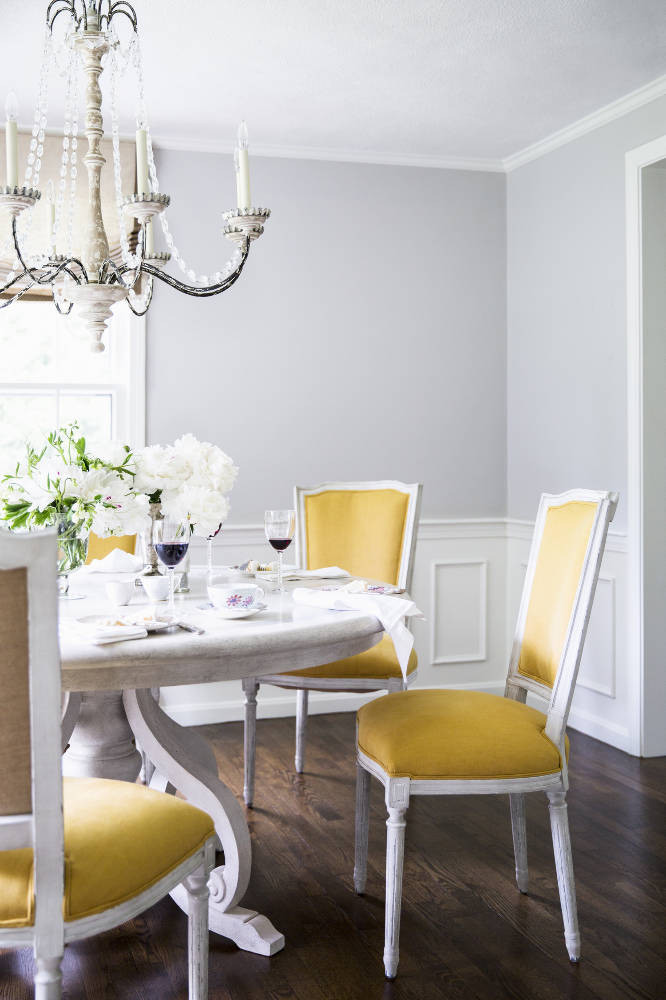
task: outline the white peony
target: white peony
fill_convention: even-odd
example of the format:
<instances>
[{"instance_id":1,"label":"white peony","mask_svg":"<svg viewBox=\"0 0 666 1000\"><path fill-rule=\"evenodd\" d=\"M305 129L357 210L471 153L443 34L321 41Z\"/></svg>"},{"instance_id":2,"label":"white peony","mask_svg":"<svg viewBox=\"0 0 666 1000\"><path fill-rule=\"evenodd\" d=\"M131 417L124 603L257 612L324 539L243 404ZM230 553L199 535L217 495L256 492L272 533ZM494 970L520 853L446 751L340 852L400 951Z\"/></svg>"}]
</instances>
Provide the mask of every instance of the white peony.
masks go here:
<instances>
[{"instance_id":1,"label":"white peony","mask_svg":"<svg viewBox=\"0 0 666 1000\"><path fill-rule=\"evenodd\" d=\"M227 518L230 508L228 499L222 492L213 490L203 486L187 484L179 490L165 491L162 495L162 513L177 520L189 520L195 535L207 537L215 533L219 527Z\"/></svg>"},{"instance_id":2,"label":"white peony","mask_svg":"<svg viewBox=\"0 0 666 1000\"><path fill-rule=\"evenodd\" d=\"M152 494L161 490L176 489L184 484L191 475L191 467L184 457L176 451L173 446L164 447L159 445L153 445L140 450L136 455L136 474L134 482L135 491L148 494Z\"/></svg>"}]
</instances>

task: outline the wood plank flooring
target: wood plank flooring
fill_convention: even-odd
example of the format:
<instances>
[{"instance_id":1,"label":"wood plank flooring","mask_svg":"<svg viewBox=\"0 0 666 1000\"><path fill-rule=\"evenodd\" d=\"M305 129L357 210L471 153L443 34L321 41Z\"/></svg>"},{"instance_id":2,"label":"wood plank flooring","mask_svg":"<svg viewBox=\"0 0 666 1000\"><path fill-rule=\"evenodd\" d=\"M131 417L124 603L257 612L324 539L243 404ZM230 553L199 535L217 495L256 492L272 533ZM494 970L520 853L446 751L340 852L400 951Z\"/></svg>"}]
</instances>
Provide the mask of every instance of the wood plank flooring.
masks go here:
<instances>
[{"instance_id":1,"label":"wood plank flooring","mask_svg":"<svg viewBox=\"0 0 666 1000\"><path fill-rule=\"evenodd\" d=\"M666 758L641 761L573 732L569 801L582 941L582 963L570 965L563 940L545 796L527 797L530 894L522 897L515 887L508 802L504 797L416 798L408 813L400 965L396 982L385 982L382 967L385 827L382 790L373 780L367 896L359 898L353 894L354 715L315 716L309 721L307 773L298 777L293 770L293 719L258 722L256 807L248 812L254 847L254 871L245 903L268 915L287 938L286 950L270 959L244 953L211 935L210 1000L490 1000L663 1000L666 990ZM67 948L64 967L65 1000L184 1000L187 995L186 919L169 899L119 929ZM200 729L214 745L222 778L239 794L242 786L242 726L235 723ZM29 1000L31 955L25 951L0 953L0 997L4 1000Z\"/></svg>"}]
</instances>

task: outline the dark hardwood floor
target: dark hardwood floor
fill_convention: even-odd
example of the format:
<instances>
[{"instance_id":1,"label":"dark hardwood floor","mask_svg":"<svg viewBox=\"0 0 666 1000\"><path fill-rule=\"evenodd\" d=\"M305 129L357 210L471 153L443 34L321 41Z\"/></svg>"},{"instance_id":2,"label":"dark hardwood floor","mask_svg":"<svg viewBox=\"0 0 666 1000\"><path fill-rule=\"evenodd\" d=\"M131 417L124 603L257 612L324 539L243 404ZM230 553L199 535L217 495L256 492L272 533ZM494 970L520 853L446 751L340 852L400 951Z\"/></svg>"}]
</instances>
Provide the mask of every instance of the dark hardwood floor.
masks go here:
<instances>
[{"instance_id":1,"label":"dark hardwood floor","mask_svg":"<svg viewBox=\"0 0 666 1000\"><path fill-rule=\"evenodd\" d=\"M666 758L639 761L573 731L569 800L583 957L578 967L569 963L563 940L545 796L530 795L527 807L531 894L522 897L515 886L508 803L505 797L417 798L409 808L407 831L400 964L396 982L385 982L382 967L385 814L381 787L373 781L367 896L358 899L353 893L354 717L350 714L313 717L309 725L307 773L297 777L293 770L293 719L262 721L258 726L256 807L248 813L254 848L254 871L246 903L267 914L287 937L286 949L271 959L240 952L232 945L211 935L210 1000L496 1000L613 1000L666 998ZM181 1000L187 996L186 918L168 898L140 918L116 930L67 948L64 963L65 999L71 1000ZM201 728L216 749L222 778L239 793L242 786L242 726L237 723ZM0 996L5 1000L26 1000L31 997L29 952L0 952Z\"/></svg>"}]
</instances>

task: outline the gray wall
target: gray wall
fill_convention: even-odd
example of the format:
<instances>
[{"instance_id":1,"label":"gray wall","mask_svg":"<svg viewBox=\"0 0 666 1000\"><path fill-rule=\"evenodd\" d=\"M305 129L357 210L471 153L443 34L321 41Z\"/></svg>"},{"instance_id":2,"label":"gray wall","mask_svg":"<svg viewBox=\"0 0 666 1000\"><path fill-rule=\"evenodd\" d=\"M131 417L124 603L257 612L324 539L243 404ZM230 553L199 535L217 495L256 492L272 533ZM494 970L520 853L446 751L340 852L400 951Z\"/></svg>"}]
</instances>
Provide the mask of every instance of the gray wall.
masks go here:
<instances>
[{"instance_id":1,"label":"gray wall","mask_svg":"<svg viewBox=\"0 0 666 1000\"><path fill-rule=\"evenodd\" d=\"M626 530L627 465L626 394L625 152L666 132L666 100L660 99L512 172L508 178L508 353L507 430L508 448L507 489L509 517L533 518L541 490L557 491L576 486L620 490L621 498L613 529Z\"/></svg>"},{"instance_id":2,"label":"gray wall","mask_svg":"<svg viewBox=\"0 0 666 1000\"><path fill-rule=\"evenodd\" d=\"M643 442L644 494L643 502L644 562L644 750L647 755L666 753L664 710L666 706L666 671L663 664L666 647L666 621L664 615L666 593L666 453L666 160L642 171L643 248Z\"/></svg>"},{"instance_id":3,"label":"gray wall","mask_svg":"<svg viewBox=\"0 0 666 1000\"><path fill-rule=\"evenodd\" d=\"M505 513L506 471L506 285L505 178L498 174L253 158L252 185L254 200L274 210L263 238L255 246L239 284L217 299L199 302L160 286L148 317L147 424L148 442L167 442L187 429L224 447L242 470L232 497L232 522L261 521L264 508L290 504L292 485L329 479L396 478L424 481L424 516L497 516ZM173 197L169 221L181 251L199 271L212 272L227 258L229 245L221 237L221 213L234 199L232 157L162 151L159 158L160 186Z\"/></svg>"}]
</instances>

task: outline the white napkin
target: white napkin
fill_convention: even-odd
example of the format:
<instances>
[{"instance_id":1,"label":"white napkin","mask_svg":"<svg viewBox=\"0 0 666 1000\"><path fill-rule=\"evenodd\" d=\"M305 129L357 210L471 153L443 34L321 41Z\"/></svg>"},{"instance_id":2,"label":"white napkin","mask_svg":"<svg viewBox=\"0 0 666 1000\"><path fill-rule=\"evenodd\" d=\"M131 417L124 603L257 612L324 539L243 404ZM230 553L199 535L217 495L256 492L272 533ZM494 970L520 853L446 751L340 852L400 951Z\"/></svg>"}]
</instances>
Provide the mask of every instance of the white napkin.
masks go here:
<instances>
[{"instance_id":1,"label":"white napkin","mask_svg":"<svg viewBox=\"0 0 666 1000\"><path fill-rule=\"evenodd\" d=\"M74 638L97 645L99 645L144 638L149 634L143 626L133 625L108 625L88 624L76 622L66 622L62 624Z\"/></svg>"},{"instance_id":2,"label":"white napkin","mask_svg":"<svg viewBox=\"0 0 666 1000\"><path fill-rule=\"evenodd\" d=\"M293 576L302 578L329 579L347 579L350 575L345 569L335 566L321 568L308 570L309 569L297 569L293 571Z\"/></svg>"},{"instance_id":3,"label":"white napkin","mask_svg":"<svg viewBox=\"0 0 666 1000\"><path fill-rule=\"evenodd\" d=\"M90 572L127 573L135 573L140 571L143 567L143 560L139 557L120 549L114 549L102 559L95 559L85 568Z\"/></svg>"},{"instance_id":4,"label":"white napkin","mask_svg":"<svg viewBox=\"0 0 666 1000\"><path fill-rule=\"evenodd\" d=\"M292 596L295 603L327 608L333 610L356 610L376 617L393 642L403 678L407 680L407 669L414 639L404 622L406 616L423 618L424 616L410 599L393 595L381 595L358 592L354 583L332 591L297 588L293 591Z\"/></svg>"}]
</instances>

